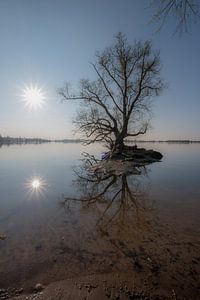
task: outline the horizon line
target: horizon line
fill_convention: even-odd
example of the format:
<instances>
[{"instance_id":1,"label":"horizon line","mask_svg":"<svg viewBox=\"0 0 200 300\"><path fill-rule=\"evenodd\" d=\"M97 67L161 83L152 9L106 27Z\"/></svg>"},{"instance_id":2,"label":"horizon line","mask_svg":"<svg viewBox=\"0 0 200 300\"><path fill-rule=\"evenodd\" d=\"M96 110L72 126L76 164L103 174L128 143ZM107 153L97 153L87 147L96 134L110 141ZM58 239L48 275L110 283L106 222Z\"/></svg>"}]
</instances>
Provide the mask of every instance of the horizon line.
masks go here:
<instances>
[{"instance_id":1,"label":"horizon line","mask_svg":"<svg viewBox=\"0 0 200 300\"><path fill-rule=\"evenodd\" d=\"M18 143L35 142L61 142L82 142L87 141L90 139L78 138L58 138L54 139L50 138L28 137L20 137L2 136L0 133L0 143L5 143L14 142ZM127 143L132 142L144 143L143 142L149 143L153 143L157 142L160 143L164 142L169 143L200 143L200 139L183 139L178 138L174 139L129 139L125 140Z\"/></svg>"}]
</instances>

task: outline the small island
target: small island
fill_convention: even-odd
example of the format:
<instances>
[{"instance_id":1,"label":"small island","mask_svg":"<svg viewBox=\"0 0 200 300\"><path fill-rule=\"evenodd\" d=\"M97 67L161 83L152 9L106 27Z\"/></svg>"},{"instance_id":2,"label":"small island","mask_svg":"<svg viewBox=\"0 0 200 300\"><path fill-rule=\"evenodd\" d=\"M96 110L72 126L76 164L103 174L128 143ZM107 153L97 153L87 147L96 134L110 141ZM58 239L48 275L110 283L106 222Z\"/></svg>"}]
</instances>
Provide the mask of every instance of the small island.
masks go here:
<instances>
[{"instance_id":1,"label":"small island","mask_svg":"<svg viewBox=\"0 0 200 300\"><path fill-rule=\"evenodd\" d=\"M114 153L109 152L105 152L102 156L102 160L93 165L90 169L94 172L113 174L118 176L122 175L135 174L140 174L140 167L156 162L160 161L162 159L163 155L159 152L152 150L147 150L143 148L139 148L135 145L136 146L130 146L124 145L122 152L117 153L117 151Z\"/></svg>"}]
</instances>

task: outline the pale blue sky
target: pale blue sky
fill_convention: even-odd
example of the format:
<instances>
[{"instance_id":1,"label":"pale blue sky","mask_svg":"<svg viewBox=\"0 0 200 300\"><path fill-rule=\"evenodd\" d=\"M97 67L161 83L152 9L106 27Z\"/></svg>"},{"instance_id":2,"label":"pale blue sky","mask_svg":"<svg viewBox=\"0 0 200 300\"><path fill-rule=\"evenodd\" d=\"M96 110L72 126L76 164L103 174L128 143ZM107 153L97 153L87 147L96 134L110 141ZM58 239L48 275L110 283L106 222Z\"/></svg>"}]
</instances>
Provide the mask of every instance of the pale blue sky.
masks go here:
<instances>
[{"instance_id":1,"label":"pale blue sky","mask_svg":"<svg viewBox=\"0 0 200 300\"><path fill-rule=\"evenodd\" d=\"M130 42L139 39L143 40L150 39L155 49L160 49L163 67L162 76L170 86L160 97L155 100L154 115L152 122L153 128L145 138L164 139L181 138L200 139L200 61L199 57L200 49L200 22L191 27L191 34L185 34L180 38L179 36L171 37L175 27L172 19L159 33L155 34L156 24L149 24L152 14L152 10L148 8L149 0L29 0L0 0L0 37L1 41L0 54L0 134L15 136L62 138L72 137L72 119L75 114L76 108L73 103L61 103L56 94L56 88L62 86L65 81L70 81L74 85L78 84L79 80L84 77L94 79L94 74L89 62L94 61L96 51L101 50L113 43L115 34L120 31L126 34ZM31 111L26 108L21 100L21 88L32 83L43 88L46 94L46 106L41 110Z\"/></svg>"}]
</instances>

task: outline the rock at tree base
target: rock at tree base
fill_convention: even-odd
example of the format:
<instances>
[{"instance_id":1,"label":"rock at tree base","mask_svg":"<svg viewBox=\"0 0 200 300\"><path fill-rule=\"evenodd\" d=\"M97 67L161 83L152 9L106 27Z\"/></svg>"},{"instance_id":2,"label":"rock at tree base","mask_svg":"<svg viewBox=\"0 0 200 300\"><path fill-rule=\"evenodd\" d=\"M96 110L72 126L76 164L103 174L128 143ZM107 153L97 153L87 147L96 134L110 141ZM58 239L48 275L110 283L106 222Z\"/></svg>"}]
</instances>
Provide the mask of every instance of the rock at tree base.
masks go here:
<instances>
[{"instance_id":1,"label":"rock at tree base","mask_svg":"<svg viewBox=\"0 0 200 300\"><path fill-rule=\"evenodd\" d=\"M137 148L137 146L124 146L122 151L120 153L116 151L113 154L112 152L111 159L114 160L126 160L133 161L136 163L152 163L161 160L163 156L161 153L153 150L147 150L143 148Z\"/></svg>"},{"instance_id":2,"label":"rock at tree base","mask_svg":"<svg viewBox=\"0 0 200 300\"><path fill-rule=\"evenodd\" d=\"M107 159L104 158L102 161L94 165L90 168L91 171L95 173L107 173L112 174L118 176L132 174L138 175L142 173L141 172L140 168L143 166L156 162L160 161L163 157L161 153L153 150L147 150L143 148L137 148L136 146L132 147L128 146L125 146L122 153L115 153L113 154Z\"/></svg>"}]
</instances>

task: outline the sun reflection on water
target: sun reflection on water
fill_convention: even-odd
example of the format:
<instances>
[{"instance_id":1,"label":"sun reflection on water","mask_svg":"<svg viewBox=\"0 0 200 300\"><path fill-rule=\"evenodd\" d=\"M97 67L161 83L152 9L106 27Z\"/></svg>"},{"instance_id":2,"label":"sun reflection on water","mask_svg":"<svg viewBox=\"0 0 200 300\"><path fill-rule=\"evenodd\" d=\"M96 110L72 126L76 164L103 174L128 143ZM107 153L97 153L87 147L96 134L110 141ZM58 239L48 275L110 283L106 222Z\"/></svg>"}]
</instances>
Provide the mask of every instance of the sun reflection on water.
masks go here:
<instances>
[{"instance_id":1,"label":"sun reflection on water","mask_svg":"<svg viewBox=\"0 0 200 300\"><path fill-rule=\"evenodd\" d=\"M27 181L26 186L26 187L28 190L28 191L31 195L34 194L40 195L44 194L44 193L47 188L47 183L43 178L38 176L35 176L33 177Z\"/></svg>"}]
</instances>

